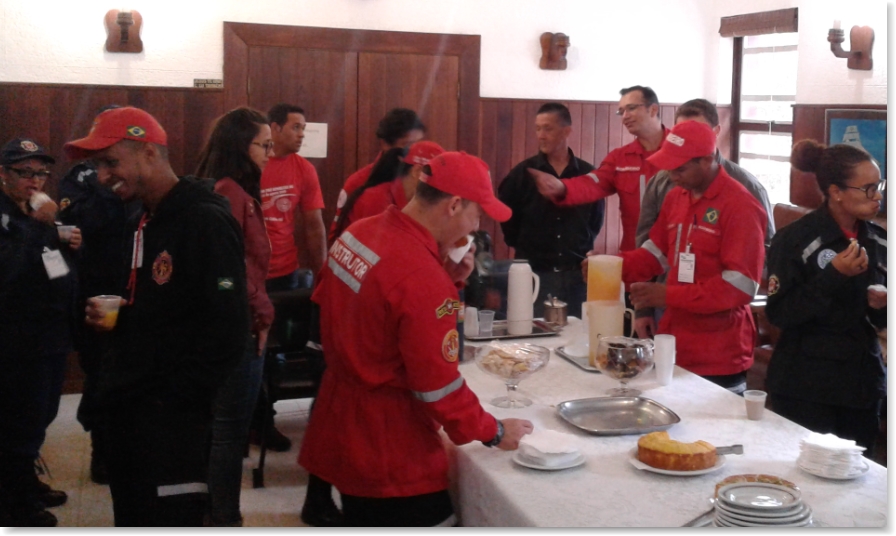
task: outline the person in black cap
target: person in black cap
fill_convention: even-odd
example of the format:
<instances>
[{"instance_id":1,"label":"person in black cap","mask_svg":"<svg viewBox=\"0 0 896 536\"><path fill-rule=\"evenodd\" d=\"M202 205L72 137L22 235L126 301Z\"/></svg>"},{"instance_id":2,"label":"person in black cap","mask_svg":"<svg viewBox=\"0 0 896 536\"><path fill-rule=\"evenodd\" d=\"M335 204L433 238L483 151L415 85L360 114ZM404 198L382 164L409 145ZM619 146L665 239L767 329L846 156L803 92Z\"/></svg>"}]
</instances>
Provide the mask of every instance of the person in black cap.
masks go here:
<instances>
[{"instance_id":1,"label":"person in black cap","mask_svg":"<svg viewBox=\"0 0 896 536\"><path fill-rule=\"evenodd\" d=\"M56 526L57 518L45 508L63 504L68 498L64 492L53 489L38 479L35 469L47 428L57 414L65 370L66 358L73 348L71 335L75 318L75 274L72 268L72 251L80 246L80 233L76 232L64 243L54 225L55 205L41 190L50 173L47 166L56 161L31 139L17 138L7 143L0 151L0 301L3 305L0 309L0 521L3 525L26 526Z\"/></svg>"}]
</instances>

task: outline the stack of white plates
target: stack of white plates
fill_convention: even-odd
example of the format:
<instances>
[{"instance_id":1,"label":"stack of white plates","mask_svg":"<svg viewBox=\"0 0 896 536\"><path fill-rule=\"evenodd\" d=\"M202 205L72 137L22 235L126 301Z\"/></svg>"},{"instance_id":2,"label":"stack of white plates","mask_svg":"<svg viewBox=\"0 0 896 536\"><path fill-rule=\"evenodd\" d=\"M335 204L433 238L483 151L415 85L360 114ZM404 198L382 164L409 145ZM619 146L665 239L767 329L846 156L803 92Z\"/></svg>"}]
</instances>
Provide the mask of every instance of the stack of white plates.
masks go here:
<instances>
[{"instance_id":1,"label":"stack of white plates","mask_svg":"<svg viewBox=\"0 0 896 536\"><path fill-rule=\"evenodd\" d=\"M854 441L842 439L832 434L818 434L813 432L799 444L801 451L796 464L805 471L817 476L834 479L849 479L859 477L870 469L865 461L862 454L865 448L856 445Z\"/></svg>"},{"instance_id":2,"label":"stack of white plates","mask_svg":"<svg viewBox=\"0 0 896 536\"><path fill-rule=\"evenodd\" d=\"M735 483L723 487L719 490L715 504L715 526L738 527L795 527L811 525L812 520L812 509L806 504L802 502L800 492L790 487L761 483Z\"/></svg>"}]
</instances>

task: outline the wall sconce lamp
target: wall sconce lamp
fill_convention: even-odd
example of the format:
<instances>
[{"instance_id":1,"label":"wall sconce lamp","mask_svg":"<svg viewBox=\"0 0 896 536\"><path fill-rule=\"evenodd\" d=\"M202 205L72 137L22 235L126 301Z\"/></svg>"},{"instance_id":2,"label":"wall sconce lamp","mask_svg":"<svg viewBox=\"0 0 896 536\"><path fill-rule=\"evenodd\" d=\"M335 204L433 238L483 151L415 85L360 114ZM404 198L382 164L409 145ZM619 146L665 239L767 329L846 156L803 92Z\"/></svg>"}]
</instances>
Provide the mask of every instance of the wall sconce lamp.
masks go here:
<instances>
[{"instance_id":1,"label":"wall sconce lamp","mask_svg":"<svg viewBox=\"0 0 896 536\"><path fill-rule=\"evenodd\" d=\"M834 28L830 29L827 40L831 43L831 49L834 55L839 58L848 58L847 67L854 70L872 70L872 50L874 39L874 30L868 26L853 26L850 32L850 51L844 51L841 46L845 39L844 32L840 27L840 20L834 20Z\"/></svg>"},{"instance_id":2,"label":"wall sconce lamp","mask_svg":"<svg viewBox=\"0 0 896 536\"><path fill-rule=\"evenodd\" d=\"M109 52L134 53L139 53L143 51L143 45L140 35L142 20L140 13L134 10L112 10L106 13L104 21L107 32L107 38L104 49Z\"/></svg>"}]
</instances>

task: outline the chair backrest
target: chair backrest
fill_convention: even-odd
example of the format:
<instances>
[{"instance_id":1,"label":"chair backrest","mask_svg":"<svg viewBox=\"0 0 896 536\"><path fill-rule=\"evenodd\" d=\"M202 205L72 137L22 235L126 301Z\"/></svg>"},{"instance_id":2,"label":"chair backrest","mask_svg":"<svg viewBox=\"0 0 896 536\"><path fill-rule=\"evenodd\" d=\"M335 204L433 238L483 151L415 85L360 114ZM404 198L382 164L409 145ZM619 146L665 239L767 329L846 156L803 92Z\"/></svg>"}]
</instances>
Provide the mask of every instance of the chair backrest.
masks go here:
<instances>
[{"instance_id":1,"label":"chair backrest","mask_svg":"<svg viewBox=\"0 0 896 536\"><path fill-rule=\"evenodd\" d=\"M309 338L312 307L311 297L312 289L297 289L289 291L271 292L269 296L274 306L275 316L269 335L268 349L277 353L297 352L304 349Z\"/></svg>"},{"instance_id":2,"label":"chair backrest","mask_svg":"<svg viewBox=\"0 0 896 536\"><path fill-rule=\"evenodd\" d=\"M773 210L773 214L776 231L786 226L812 211L812 209L800 206L791 205L782 203L774 204Z\"/></svg>"}]
</instances>

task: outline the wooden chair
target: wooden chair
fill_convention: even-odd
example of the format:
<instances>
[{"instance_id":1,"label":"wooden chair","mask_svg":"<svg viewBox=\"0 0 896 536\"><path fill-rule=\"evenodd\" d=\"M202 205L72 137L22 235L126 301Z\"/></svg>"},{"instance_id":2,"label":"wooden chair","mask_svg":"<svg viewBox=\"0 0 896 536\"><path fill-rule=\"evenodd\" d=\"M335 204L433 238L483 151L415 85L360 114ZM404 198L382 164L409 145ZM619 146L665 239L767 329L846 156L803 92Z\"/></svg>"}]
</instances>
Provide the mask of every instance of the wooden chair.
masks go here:
<instances>
[{"instance_id":1,"label":"wooden chair","mask_svg":"<svg viewBox=\"0 0 896 536\"><path fill-rule=\"evenodd\" d=\"M312 397L316 395L323 369L322 355L318 352L307 351L307 347L312 323L313 307L311 300L311 289L296 289L298 290L268 293L275 309L275 319L270 331L265 359L262 388L266 391L271 404L278 400ZM253 469L253 488L264 487L264 469L267 447L266 442L270 421L266 418L262 424L259 466Z\"/></svg>"}]
</instances>

